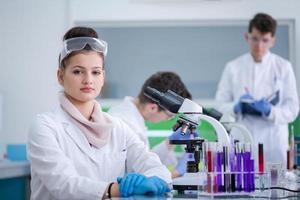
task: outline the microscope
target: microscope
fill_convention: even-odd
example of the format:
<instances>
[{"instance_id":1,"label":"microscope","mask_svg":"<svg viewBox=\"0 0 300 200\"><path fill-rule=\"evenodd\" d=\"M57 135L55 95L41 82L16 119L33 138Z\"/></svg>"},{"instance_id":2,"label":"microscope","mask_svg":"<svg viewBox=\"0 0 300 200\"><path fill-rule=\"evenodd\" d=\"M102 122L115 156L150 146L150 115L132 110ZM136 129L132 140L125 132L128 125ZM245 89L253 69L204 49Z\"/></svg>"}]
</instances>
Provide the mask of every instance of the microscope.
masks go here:
<instances>
[{"instance_id":1,"label":"microscope","mask_svg":"<svg viewBox=\"0 0 300 200\"><path fill-rule=\"evenodd\" d=\"M218 138L218 143L229 148L230 148L230 139L224 127L218 120L213 117L208 115L210 112L196 103L188 99L182 97L174 92L170 90L164 93L150 87L147 87L144 94L163 108L173 113L180 113L179 119L173 128L175 131L181 128L181 134L185 135L189 130L192 136L198 127L200 120L204 120L211 124L215 130ZM199 186L203 185L205 184L200 181L205 179L200 177L202 173L199 173L199 165L201 158L203 149L203 145L204 139L202 138L191 137L190 139L180 140L174 140L170 141L171 144L175 144L186 145L185 151L189 154L193 154L194 159L187 161L187 172L181 177L173 179L173 189L182 192L186 190L198 190Z\"/></svg>"},{"instance_id":2,"label":"microscope","mask_svg":"<svg viewBox=\"0 0 300 200\"><path fill-rule=\"evenodd\" d=\"M252 148L253 149L254 149L253 144L254 146L254 141L253 137L251 133L246 127L246 126L240 123L236 122L236 119L230 114L224 114L213 108L211 109L204 109L203 112L204 114L212 117L219 121L224 127L229 135L231 142L238 141L244 143L250 143Z\"/></svg>"}]
</instances>

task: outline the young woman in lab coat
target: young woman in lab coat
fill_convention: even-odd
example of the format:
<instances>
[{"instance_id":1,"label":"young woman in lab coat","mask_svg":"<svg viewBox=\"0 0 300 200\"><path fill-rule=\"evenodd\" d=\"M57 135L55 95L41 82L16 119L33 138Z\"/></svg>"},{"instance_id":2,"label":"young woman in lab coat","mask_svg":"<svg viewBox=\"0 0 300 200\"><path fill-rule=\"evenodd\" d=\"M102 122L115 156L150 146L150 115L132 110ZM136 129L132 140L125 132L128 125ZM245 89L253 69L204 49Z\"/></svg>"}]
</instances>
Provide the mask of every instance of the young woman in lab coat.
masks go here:
<instances>
[{"instance_id":1,"label":"young woman in lab coat","mask_svg":"<svg viewBox=\"0 0 300 200\"><path fill-rule=\"evenodd\" d=\"M104 62L107 51L107 45L105 41L98 39L97 33L93 29L85 27L76 27L69 30L64 37L63 48L60 54L57 76L59 84L65 89L59 95L59 105L55 110L38 115L32 125L29 132L28 154L31 165L31 199L98 199L147 193L160 194L170 191L167 184L171 182L171 176L166 167L162 165L157 155L146 150L145 146L125 123L102 112L101 107L95 100L101 91L105 79ZM127 168L132 169L135 173L126 173Z\"/></svg>"}]
</instances>

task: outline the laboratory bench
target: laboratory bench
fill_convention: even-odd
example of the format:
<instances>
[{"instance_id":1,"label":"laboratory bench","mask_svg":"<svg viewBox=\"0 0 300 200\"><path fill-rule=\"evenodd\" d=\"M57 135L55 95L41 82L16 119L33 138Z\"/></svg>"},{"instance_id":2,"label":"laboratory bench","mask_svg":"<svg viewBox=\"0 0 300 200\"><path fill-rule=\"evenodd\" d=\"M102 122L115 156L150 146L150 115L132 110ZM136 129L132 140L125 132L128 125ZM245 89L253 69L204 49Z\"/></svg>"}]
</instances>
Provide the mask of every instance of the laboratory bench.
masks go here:
<instances>
[{"instance_id":1,"label":"laboratory bench","mask_svg":"<svg viewBox=\"0 0 300 200\"><path fill-rule=\"evenodd\" d=\"M127 197L111 198L114 200L138 200L142 199L149 200L172 200L170 199L179 200L195 199L202 200L213 199L224 200L233 199L237 200L242 199L240 200L255 199L280 199L289 200L294 199L292 200L300 199L300 196L294 195L278 195L279 190L277 191L273 191L272 195L268 196L257 197L253 197L249 196L250 197L244 196L239 197L237 196L218 197L206 196L198 196L195 194L187 194L175 195L155 196L135 196Z\"/></svg>"},{"instance_id":2,"label":"laboratory bench","mask_svg":"<svg viewBox=\"0 0 300 200\"><path fill-rule=\"evenodd\" d=\"M25 200L29 199L30 183L30 165L28 161L12 161L4 159L5 160L0 160L0 199L3 200L13 199L16 200Z\"/></svg>"},{"instance_id":3,"label":"laboratory bench","mask_svg":"<svg viewBox=\"0 0 300 200\"><path fill-rule=\"evenodd\" d=\"M4 159L6 160L0 160L0 180L3 179L13 178L18 177L30 176L30 165L28 161L12 161Z\"/></svg>"},{"instance_id":4,"label":"laboratory bench","mask_svg":"<svg viewBox=\"0 0 300 200\"><path fill-rule=\"evenodd\" d=\"M25 200L29 199L30 193L29 185L30 181L30 165L28 161L16 161L2 160L0 163L0 199L6 200L7 199ZM184 194L179 194L176 192L172 192L162 196L138 196L114 198L112 199L129 200L141 199L156 200L166 200L173 199L177 200L190 199L209 199L213 196L198 196L194 193ZM285 192L281 190L272 190L272 193L263 193L264 198L272 196L271 200L272 199L300 199L300 196L296 196L297 193ZM229 194L228 196L218 197L216 198L219 199L257 199L250 196L238 196ZM300 188L300 183L297 182L298 188Z\"/></svg>"},{"instance_id":5,"label":"laboratory bench","mask_svg":"<svg viewBox=\"0 0 300 200\"><path fill-rule=\"evenodd\" d=\"M125 198L126 197L112 198L123 200L123 199L130 200L138 199L159 200L168 200L175 199L173 200L194 199L198 199L202 200L211 199L265 199L300 199L300 170L296 170L290 171L285 173L284 178L279 179L277 183L273 182L272 178L278 179L276 178L282 177L278 173L276 176L265 173L255 177L255 191L243 191L228 192L218 192L212 183L210 192L208 192L208 184L204 187L199 187L199 191L186 191L183 193L179 193L174 190L172 192L159 196L149 196L151 195L143 196L139 195L129 197ZM276 184L271 186L271 191L270 188L270 184ZM271 180L268 179L271 178Z\"/></svg>"}]
</instances>

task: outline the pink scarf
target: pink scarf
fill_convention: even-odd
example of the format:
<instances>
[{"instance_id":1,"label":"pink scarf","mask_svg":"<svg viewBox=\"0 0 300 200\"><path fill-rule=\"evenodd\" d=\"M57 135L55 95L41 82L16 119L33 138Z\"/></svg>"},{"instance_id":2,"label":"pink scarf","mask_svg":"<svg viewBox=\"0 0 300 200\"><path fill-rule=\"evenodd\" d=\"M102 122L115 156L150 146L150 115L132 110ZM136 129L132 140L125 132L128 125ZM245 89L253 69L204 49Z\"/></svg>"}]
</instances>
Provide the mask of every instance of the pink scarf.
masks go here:
<instances>
[{"instance_id":1,"label":"pink scarf","mask_svg":"<svg viewBox=\"0 0 300 200\"><path fill-rule=\"evenodd\" d=\"M82 132L86 137L89 143L97 148L100 148L106 144L107 144L110 138L111 132L113 125L111 117L102 111L100 104L96 101L94 101L94 106L93 111L91 115L91 121L87 120L79 111L68 99L63 92L59 97L60 104L65 111L71 116L71 118L75 124Z\"/></svg>"}]
</instances>

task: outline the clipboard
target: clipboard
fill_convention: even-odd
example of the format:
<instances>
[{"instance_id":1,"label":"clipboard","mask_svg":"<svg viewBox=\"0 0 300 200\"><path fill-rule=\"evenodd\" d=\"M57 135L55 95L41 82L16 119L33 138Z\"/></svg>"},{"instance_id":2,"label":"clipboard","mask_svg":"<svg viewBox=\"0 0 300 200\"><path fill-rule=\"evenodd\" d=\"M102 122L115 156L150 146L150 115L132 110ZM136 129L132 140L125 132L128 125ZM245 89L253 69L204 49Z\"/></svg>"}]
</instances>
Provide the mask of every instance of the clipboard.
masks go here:
<instances>
[{"instance_id":1,"label":"clipboard","mask_svg":"<svg viewBox=\"0 0 300 200\"><path fill-rule=\"evenodd\" d=\"M253 108L254 107L253 105L255 102L255 100L251 99L244 99L246 100L241 100L241 111L243 115L246 114L257 116L262 116L263 114L259 111ZM274 106L278 104L279 100L279 95L280 93L278 89L277 91L276 91L266 98L267 101Z\"/></svg>"}]
</instances>

